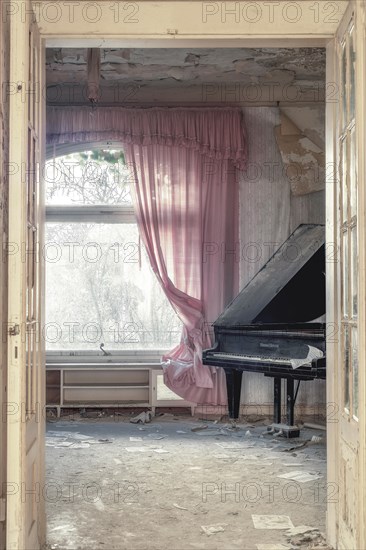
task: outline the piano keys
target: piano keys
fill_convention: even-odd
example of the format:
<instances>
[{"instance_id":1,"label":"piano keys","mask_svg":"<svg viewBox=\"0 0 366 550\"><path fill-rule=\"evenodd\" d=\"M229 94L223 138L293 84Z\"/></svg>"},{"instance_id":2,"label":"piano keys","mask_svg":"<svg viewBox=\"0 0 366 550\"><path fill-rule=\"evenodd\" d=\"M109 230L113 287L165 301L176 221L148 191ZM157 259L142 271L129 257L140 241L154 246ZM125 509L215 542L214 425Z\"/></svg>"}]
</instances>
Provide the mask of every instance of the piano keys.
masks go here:
<instances>
[{"instance_id":1,"label":"piano keys","mask_svg":"<svg viewBox=\"0 0 366 550\"><path fill-rule=\"evenodd\" d=\"M300 382L326 378L325 320L325 230L323 225L305 224L299 226L217 319L214 324L215 343L213 347L203 352L203 364L224 368L226 376L229 416L232 420L238 420L243 371L261 373L273 379L274 391L274 419L272 431L281 431L286 437L297 437L300 429L294 423L294 408ZM286 422L282 423L281 398L281 379L286 380Z\"/></svg>"}]
</instances>

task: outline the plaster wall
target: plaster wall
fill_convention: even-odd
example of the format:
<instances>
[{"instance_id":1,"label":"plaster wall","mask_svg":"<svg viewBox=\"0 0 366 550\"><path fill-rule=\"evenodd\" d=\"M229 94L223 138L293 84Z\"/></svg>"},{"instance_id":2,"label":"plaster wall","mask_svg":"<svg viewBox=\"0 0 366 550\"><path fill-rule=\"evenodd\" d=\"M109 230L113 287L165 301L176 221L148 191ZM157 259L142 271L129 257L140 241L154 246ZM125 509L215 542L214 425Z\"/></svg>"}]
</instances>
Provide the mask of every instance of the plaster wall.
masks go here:
<instances>
[{"instance_id":1,"label":"plaster wall","mask_svg":"<svg viewBox=\"0 0 366 550\"><path fill-rule=\"evenodd\" d=\"M325 223L325 191L316 192L301 196L294 196L291 191L289 181L284 172L280 152L275 139L274 129L280 122L279 108L275 107L245 107L244 113L249 141L249 160L247 173L243 174L240 184L240 288L244 287L261 268L273 253L301 223ZM251 412L266 413L265 404L272 405L273 395L273 381L261 375L248 373L243 374L242 405L252 404ZM297 412L302 407L306 413L318 415L326 401L324 380L303 383L300 387L297 403ZM312 116L311 127L319 139L324 135L324 111L322 106L314 106L310 109ZM302 132L309 118L309 107L291 107L291 112Z\"/></svg>"}]
</instances>

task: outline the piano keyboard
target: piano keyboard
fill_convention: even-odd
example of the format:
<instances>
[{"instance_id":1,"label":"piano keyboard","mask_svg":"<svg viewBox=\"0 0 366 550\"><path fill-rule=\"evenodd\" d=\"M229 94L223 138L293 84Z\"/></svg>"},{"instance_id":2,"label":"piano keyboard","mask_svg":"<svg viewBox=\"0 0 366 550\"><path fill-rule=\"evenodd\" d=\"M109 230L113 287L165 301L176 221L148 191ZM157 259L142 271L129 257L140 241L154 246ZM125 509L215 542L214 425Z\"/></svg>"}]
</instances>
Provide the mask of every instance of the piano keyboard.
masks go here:
<instances>
[{"instance_id":1,"label":"piano keyboard","mask_svg":"<svg viewBox=\"0 0 366 550\"><path fill-rule=\"evenodd\" d=\"M230 359L243 361L264 363L268 362L273 363L279 363L277 364L292 366L291 360L290 359L275 357L268 357L263 355L259 356L252 356L239 354L216 352L212 352L214 353L207 354L207 358L211 357L214 359ZM304 362L306 362L306 358L304 358Z\"/></svg>"}]
</instances>

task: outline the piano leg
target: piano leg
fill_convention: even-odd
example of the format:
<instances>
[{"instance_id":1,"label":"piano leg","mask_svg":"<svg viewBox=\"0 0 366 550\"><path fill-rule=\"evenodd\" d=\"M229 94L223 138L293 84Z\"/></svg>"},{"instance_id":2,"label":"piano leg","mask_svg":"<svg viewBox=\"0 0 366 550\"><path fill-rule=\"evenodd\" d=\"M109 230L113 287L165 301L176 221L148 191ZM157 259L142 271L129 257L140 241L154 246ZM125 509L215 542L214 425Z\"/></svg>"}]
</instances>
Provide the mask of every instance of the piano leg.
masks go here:
<instances>
[{"instance_id":1,"label":"piano leg","mask_svg":"<svg viewBox=\"0 0 366 550\"><path fill-rule=\"evenodd\" d=\"M290 427L294 425L294 403L295 405L294 398L294 382L293 378L287 378L287 423Z\"/></svg>"},{"instance_id":2,"label":"piano leg","mask_svg":"<svg viewBox=\"0 0 366 550\"><path fill-rule=\"evenodd\" d=\"M229 412L229 418L235 420L239 419L240 400L241 392L242 374L242 370L230 369L225 369L226 380L227 388L228 408Z\"/></svg>"},{"instance_id":3,"label":"piano leg","mask_svg":"<svg viewBox=\"0 0 366 550\"><path fill-rule=\"evenodd\" d=\"M287 378L286 393L286 424L281 424L281 379L277 377L274 380L274 422L271 426L267 428L267 433L275 436L280 435L290 438L299 437L300 433L299 427L294 425L294 408L295 404L294 389L294 378Z\"/></svg>"},{"instance_id":4,"label":"piano leg","mask_svg":"<svg viewBox=\"0 0 366 550\"><path fill-rule=\"evenodd\" d=\"M279 424L281 423L281 378L274 378L274 423Z\"/></svg>"}]
</instances>

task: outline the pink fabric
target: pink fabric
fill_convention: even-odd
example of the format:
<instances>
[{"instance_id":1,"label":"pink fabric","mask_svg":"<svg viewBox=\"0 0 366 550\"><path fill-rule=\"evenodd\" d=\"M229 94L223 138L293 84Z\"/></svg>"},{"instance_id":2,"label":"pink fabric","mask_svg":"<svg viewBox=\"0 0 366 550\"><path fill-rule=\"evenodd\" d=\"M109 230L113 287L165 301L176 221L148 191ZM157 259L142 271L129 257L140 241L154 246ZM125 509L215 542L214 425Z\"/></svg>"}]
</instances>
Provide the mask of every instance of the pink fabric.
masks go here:
<instances>
[{"instance_id":1,"label":"pink fabric","mask_svg":"<svg viewBox=\"0 0 366 550\"><path fill-rule=\"evenodd\" d=\"M89 107L48 107L46 120L47 126L47 144L56 144L70 142L86 142L108 140L119 140L126 144L136 144L145 145L156 144L191 148L211 159L222 160L232 160L239 169L245 168L247 153L246 139L242 111L238 108L144 108L100 107L93 110Z\"/></svg>"},{"instance_id":2,"label":"pink fabric","mask_svg":"<svg viewBox=\"0 0 366 550\"><path fill-rule=\"evenodd\" d=\"M184 325L183 336L179 345L163 357L165 383L180 396L197 403L226 404L226 388L223 370L202 365L202 349L211 345L209 327L237 291L238 262L233 251L237 242L238 220L237 188L235 172L227 161L205 163L203 157L195 150L157 145L126 145L124 149L127 161L134 169L136 181L135 190L135 209L140 232L150 259L151 265L167 296Z\"/></svg>"},{"instance_id":3,"label":"pink fabric","mask_svg":"<svg viewBox=\"0 0 366 550\"><path fill-rule=\"evenodd\" d=\"M127 161L135 175L135 209L140 233L145 245L152 267L166 294L184 325L183 335L179 345L163 357L165 383L180 396L193 402L217 405L227 404L224 370L202 365L202 348L211 346L210 325L238 291L238 259L234 252L238 239L238 193L236 179L236 168L244 168L246 163L246 140L241 110L234 108L199 109L193 108L156 108L146 109L116 108L80 108L48 107L47 112L47 144L112 140L121 140Z\"/></svg>"}]
</instances>

